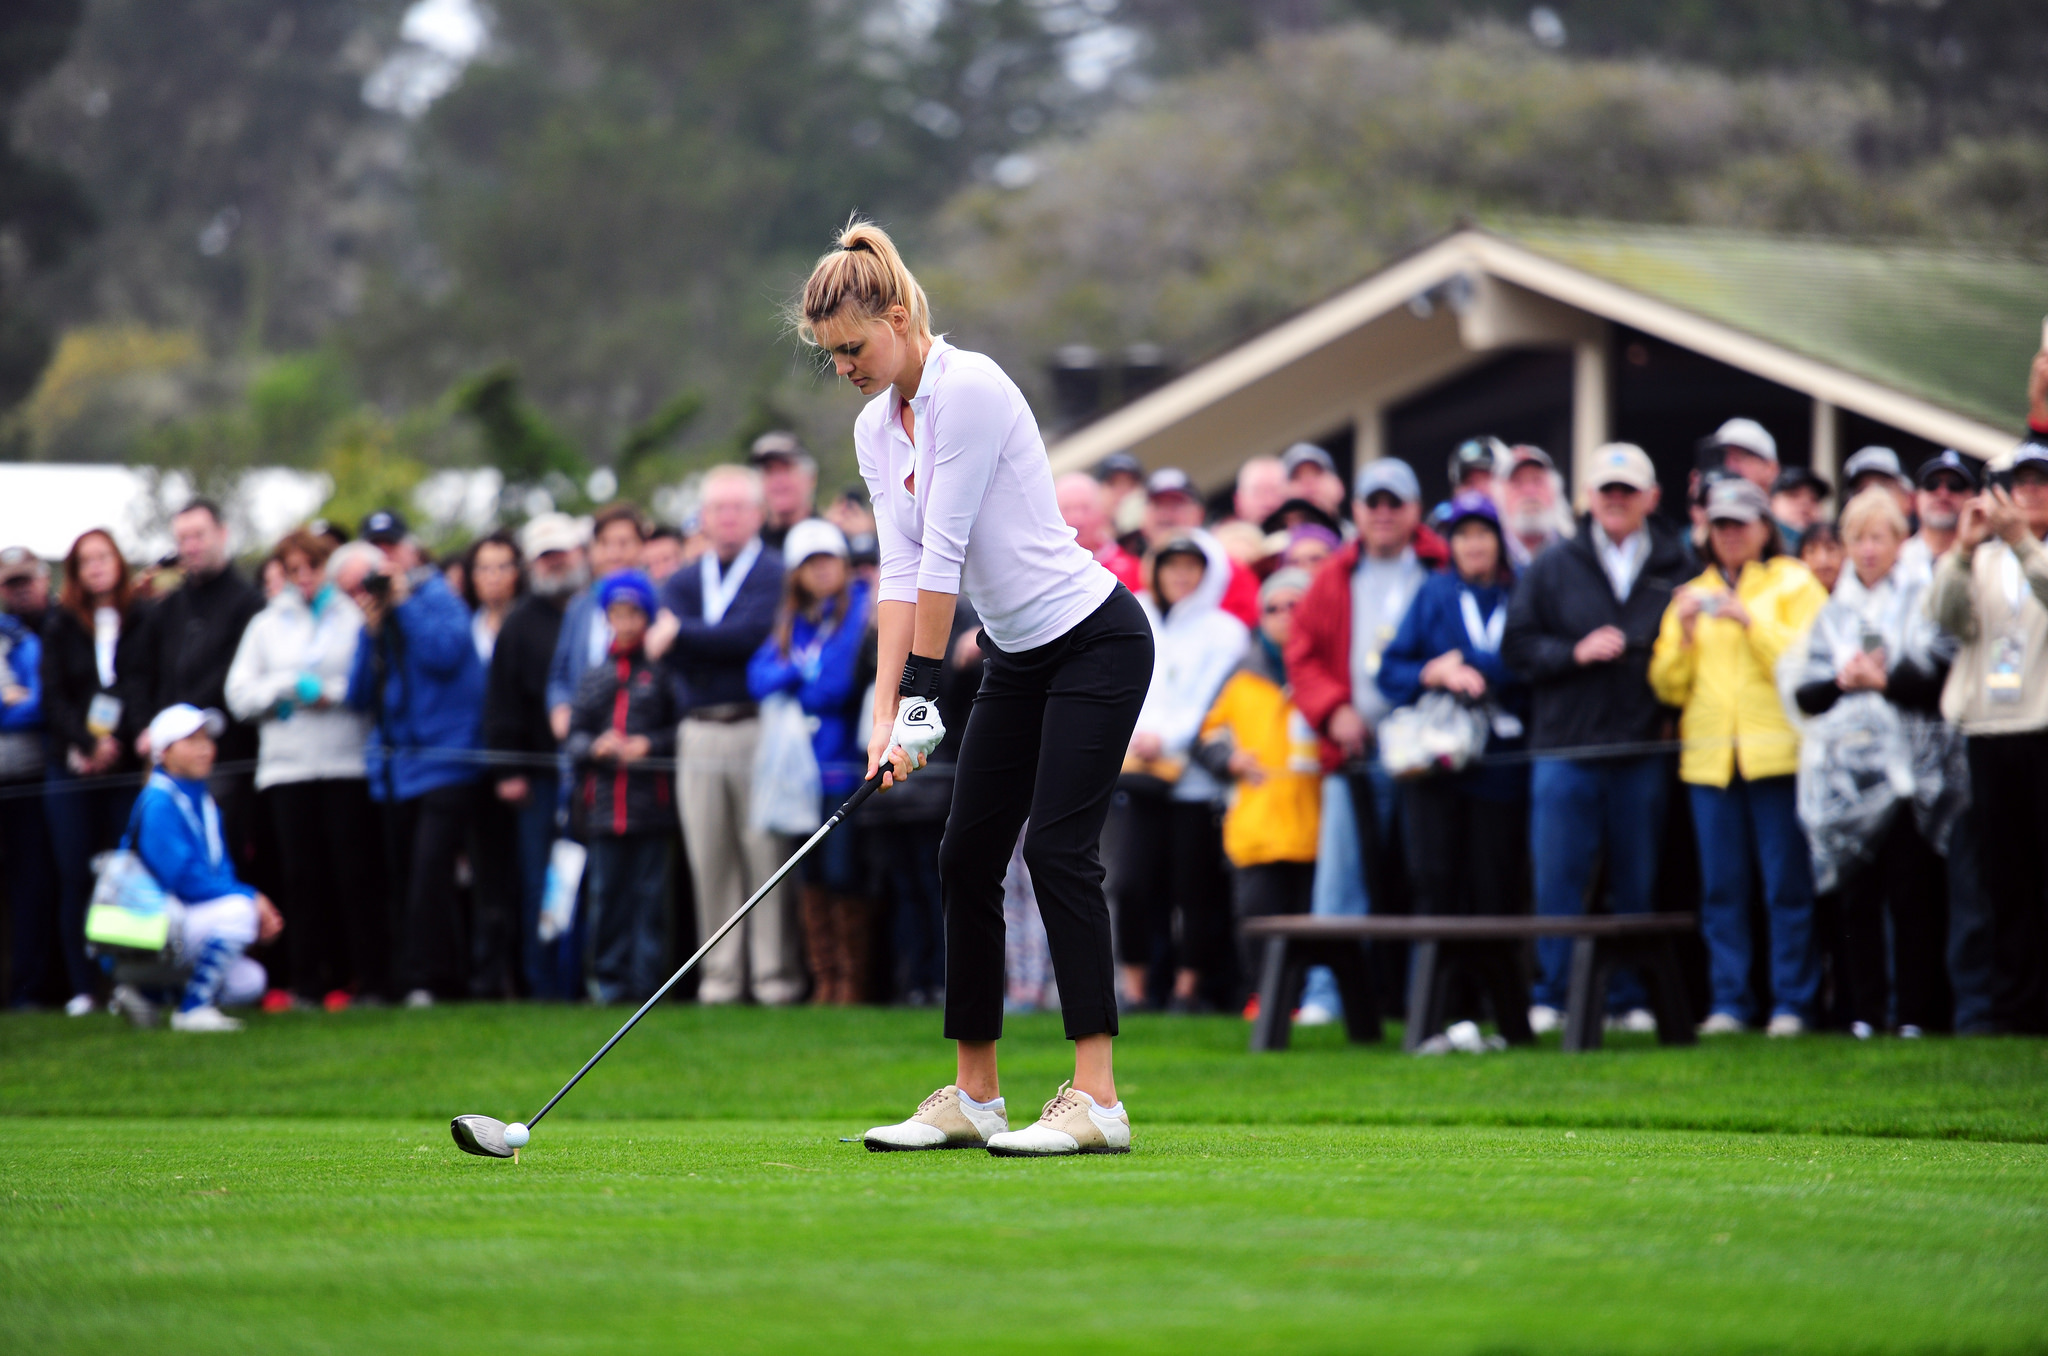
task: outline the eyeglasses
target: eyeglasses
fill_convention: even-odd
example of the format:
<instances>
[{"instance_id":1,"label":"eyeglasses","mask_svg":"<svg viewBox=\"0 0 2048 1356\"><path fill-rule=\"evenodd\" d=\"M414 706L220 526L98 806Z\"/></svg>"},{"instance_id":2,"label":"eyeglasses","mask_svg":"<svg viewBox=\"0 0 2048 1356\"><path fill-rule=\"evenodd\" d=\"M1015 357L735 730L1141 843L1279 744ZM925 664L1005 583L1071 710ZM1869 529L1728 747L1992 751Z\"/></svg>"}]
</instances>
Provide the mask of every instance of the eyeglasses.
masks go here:
<instances>
[{"instance_id":1,"label":"eyeglasses","mask_svg":"<svg viewBox=\"0 0 2048 1356\"><path fill-rule=\"evenodd\" d=\"M1924 488L1929 493L1944 493L1956 495L1970 494L1970 486L1958 477L1938 476L1929 481Z\"/></svg>"}]
</instances>

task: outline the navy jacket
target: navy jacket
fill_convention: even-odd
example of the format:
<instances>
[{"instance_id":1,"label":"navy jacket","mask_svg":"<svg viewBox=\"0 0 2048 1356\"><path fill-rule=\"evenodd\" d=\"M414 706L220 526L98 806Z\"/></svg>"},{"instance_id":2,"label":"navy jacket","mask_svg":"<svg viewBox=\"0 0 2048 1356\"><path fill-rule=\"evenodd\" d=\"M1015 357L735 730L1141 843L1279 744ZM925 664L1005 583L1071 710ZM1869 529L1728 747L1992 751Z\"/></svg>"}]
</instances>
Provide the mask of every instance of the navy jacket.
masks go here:
<instances>
[{"instance_id":1,"label":"navy jacket","mask_svg":"<svg viewBox=\"0 0 2048 1356\"><path fill-rule=\"evenodd\" d=\"M441 787L476 780L480 765L467 754L476 749L485 693L485 671L474 647L468 611L437 573L428 572L405 602L392 611L376 637L365 628L359 641L347 697L348 705L373 716L367 756L368 782L373 799L407 801ZM395 749L388 775L381 746L387 743Z\"/></svg>"},{"instance_id":2,"label":"navy jacket","mask_svg":"<svg viewBox=\"0 0 2048 1356\"><path fill-rule=\"evenodd\" d=\"M661 605L678 619L680 631L664 658L680 714L701 707L753 701L748 682L748 663L772 630L781 595L784 569L780 553L764 547L719 623L705 622L699 568L695 563L677 570L663 585Z\"/></svg>"},{"instance_id":3,"label":"navy jacket","mask_svg":"<svg viewBox=\"0 0 2048 1356\"><path fill-rule=\"evenodd\" d=\"M1393 641L1385 648L1376 681L1385 697L1396 707L1411 705L1423 695L1422 668L1440 655L1456 650L1487 679L1488 699L1524 721L1528 713L1528 687L1504 664L1498 651L1479 648L1468 632L1460 597L1472 596L1482 625L1508 604L1509 590L1501 585L1474 586L1452 570L1447 570L1429 576L1418 590ZM1486 800L1513 800L1527 796L1527 769L1523 764L1484 766L1458 774L1461 785L1473 795ZM1497 733L1489 737L1486 754L1509 752L1525 747L1526 739L1504 740Z\"/></svg>"}]
</instances>

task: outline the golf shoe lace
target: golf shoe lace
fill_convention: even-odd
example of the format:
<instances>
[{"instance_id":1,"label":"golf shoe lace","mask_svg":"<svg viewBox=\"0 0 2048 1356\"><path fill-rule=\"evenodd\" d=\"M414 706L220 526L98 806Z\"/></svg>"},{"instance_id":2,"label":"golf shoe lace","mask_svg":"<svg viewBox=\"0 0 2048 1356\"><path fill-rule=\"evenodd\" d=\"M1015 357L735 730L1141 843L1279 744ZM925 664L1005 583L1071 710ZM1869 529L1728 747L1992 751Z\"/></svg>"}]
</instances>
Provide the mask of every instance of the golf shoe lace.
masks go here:
<instances>
[{"instance_id":1,"label":"golf shoe lace","mask_svg":"<svg viewBox=\"0 0 2048 1356\"><path fill-rule=\"evenodd\" d=\"M947 1087L942 1087L931 1094L921 1102L918 1110L919 1114L932 1110L943 1102L951 1089Z\"/></svg>"},{"instance_id":2,"label":"golf shoe lace","mask_svg":"<svg viewBox=\"0 0 2048 1356\"><path fill-rule=\"evenodd\" d=\"M1041 1122L1049 1122L1069 1108L1079 1105L1079 1098L1071 1089L1071 1079L1061 1084L1054 1098L1045 1103L1040 1118Z\"/></svg>"}]
</instances>

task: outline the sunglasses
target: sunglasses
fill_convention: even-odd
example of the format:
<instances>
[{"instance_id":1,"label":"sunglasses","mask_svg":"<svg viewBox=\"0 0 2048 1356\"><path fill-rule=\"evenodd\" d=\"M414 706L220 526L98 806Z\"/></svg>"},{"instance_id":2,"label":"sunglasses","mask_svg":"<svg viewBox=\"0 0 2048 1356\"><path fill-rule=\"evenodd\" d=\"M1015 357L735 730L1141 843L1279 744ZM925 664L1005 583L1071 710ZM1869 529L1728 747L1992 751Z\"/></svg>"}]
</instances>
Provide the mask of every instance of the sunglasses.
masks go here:
<instances>
[{"instance_id":1,"label":"sunglasses","mask_svg":"<svg viewBox=\"0 0 2048 1356\"><path fill-rule=\"evenodd\" d=\"M1958 495L1969 494L1971 490L1967 483L1959 478L1946 476L1938 476L1929 481L1924 488L1928 493L1946 493Z\"/></svg>"},{"instance_id":2,"label":"sunglasses","mask_svg":"<svg viewBox=\"0 0 2048 1356\"><path fill-rule=\"evenodd\" d=\"M1298 600L1263 604L1261 610L1263 615L1272 616L1291 614L1298 607Z\"/></svg>"}]
</instances>

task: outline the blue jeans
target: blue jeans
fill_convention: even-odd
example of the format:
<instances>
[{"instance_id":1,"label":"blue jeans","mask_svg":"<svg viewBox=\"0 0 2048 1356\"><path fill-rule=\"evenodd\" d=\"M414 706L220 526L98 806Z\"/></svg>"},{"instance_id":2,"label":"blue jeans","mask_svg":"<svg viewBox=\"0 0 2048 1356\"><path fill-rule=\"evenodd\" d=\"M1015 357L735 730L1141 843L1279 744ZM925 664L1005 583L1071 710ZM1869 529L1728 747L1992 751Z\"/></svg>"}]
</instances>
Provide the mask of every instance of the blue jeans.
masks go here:
<instances>
[{"instance_id":1,"label":"blue jeans","mask_svg":"<svg viewBox=\"0 0 2048 1356\"><path fill-rule=\"evenodd\" d=\"M1317 854L1310 907L1313 916L1361 916L1370 912L1372 905L1366 883L1366 870L1350 782L1342 773L1323 777ZM1373 809L1382 844L1399 841L1398 796L1391 778L1375 759L1369 773L1375 800ZM1320 1006L1333 1013L1341 1013L1342 1005L1334 977L1327 967L1315 967L1309 971L1302 996L1302 1006Z\"/></svg>"},{"instance_id":2,"label":"blue jeans","mask_svg":"<svg viewBox=\"0 0 2048 1356\"><path fill-rule=\"evenodd\" d=\"M1756 1006L1749 990L1751 955L1749 911L1752 860L1761 868L1769 920L1772 1013L1810 1020L1818 986L1818 968L1813 943L1813 895L1809 849L1796 817L1794 778L1788 775L1747 782L1737 779L1725 788L1691 786L1690 792L1702 870L1701 928L1709 952L1712 1010L1749 1022Z\"/></svg>"},{"instance_id":3,"label":"blue jeans","mask_svg":"<svg viewBox=\"0 0 2048 1356\"><path fill-rule=\"evenodd\" d=\"M1997 1029L1992 1000L1995 947L1991 909L1979 885L1976 813L1974 807L1963 814L1952 828L1947 859L1950 910L1949 923L1948 962L1954 997L1954 1029L1958 1035L1993 1034Z\"/></svg>"},{"instance_id":4,"label":"blue jeans","mask_svg":"<svg viewBox=\"0 0 2048 1356\"><path fill-rule=\"evenodd\" d=\"M1532 766L1530 834L1536 910L1540 916L1582 915L1594 865L1606 851L1608 910L1614 914L1650 912L1663 830L1669 761L1654 755L1628 758L1576 760L1539 757ZM1566 1005L1572 939L1543 937L1537 943L1539 973L1531 1001L1561 1010ZM1648 1004L1642 983L1631 967L1615 971L1607 997L1610 1011L1622 1012Z\"/></svg>"},{"instance_id":5,"label":"blue jeans","mask_svg":"<svg viewBox=\"0 0 2048 1356\"><path fill-rule=\"evenodd\" d=\"M653 993L663 979L664 915L669 900L668 879L671 834L657 830L616 835L595 835L589 843L587 900L592 954L591 981L594 998L601 1003L640 1002Z\"/></svg>"},{"instance_id":6,"label":"blue jeans","mask_svg":"<svg viewBox=\"0 0 2048 1356\"><path fill-rule=\"evenodd\" d=\"M861 845L858 826L851 822L844 822L811 852L799 866L799 878L804 884L820 886L832 893L842 895L864 895L866 883L859 849ZM821 819L828 818L846 799L849 792L823 792ZM803 839L791 838L791 849Z\"/></svg>"}]
</instances>

